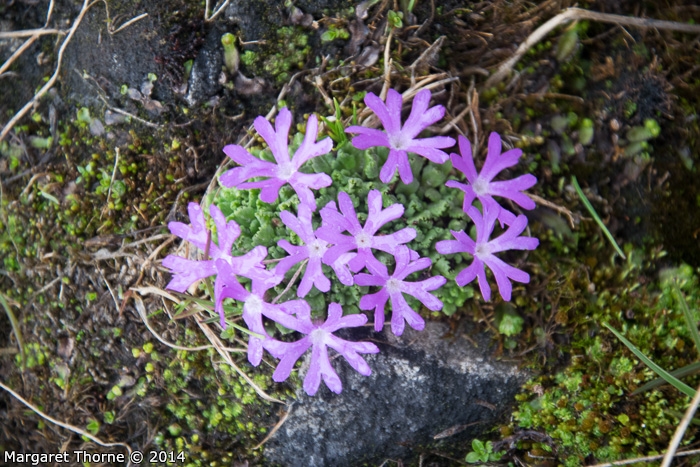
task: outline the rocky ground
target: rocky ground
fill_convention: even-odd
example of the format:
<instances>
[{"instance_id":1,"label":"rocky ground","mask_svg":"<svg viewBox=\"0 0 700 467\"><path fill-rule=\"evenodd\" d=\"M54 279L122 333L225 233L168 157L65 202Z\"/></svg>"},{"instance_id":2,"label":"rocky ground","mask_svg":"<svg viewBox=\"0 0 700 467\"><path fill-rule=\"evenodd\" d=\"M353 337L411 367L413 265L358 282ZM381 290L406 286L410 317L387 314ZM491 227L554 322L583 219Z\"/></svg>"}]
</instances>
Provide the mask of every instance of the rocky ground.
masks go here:
<instances>
[{"instance_id":1,"label":"rocky ground","mask_svg":"<svg viewBox=\"0 0 700 467\"><path fill-rule=\"evenodd\" d=\"M4 304L0 322L0 381L47 415L110 443L124 443L133 449L184 452L187 458L176 465L293 465L286 460L315 458L313 465L463 464L474 438L492 441L504 460L536 465L580 465L663 452L689 399L670 386L632 393L655 375L602 326L609 322L667 370L697 363L698 353L679 307L684 300L697 312L700 220L698 183L698 33L674 31L667 25L593 19L566 22L538 40L501 81L488 80L532 33L574 2L364 1L230 2L216 17L199 2L130 1L91 4L85 12L76 1L32 2L17 0L0 5L0 62L31 41L0 77L0 123L4 126L52 76L60 60L57 81L0 140L0 291ZM340 103L343 118L362 106L361 91L380 92L387 69L386 57L392 60L391 85L404 91L419 79L432 75L434 100L446 106L445 132L484 142L493 130L526 153L518 173L531 172L540 180L531 191L543 201L527 216L541 247L528 256L514 258L531 273L531 284L516 289L513 302L483 302L477 292L449 313L422 312L432 330L394 342L382 334L374 336L386 352L369 360L376 371L369 381L348 379L346 393L337 398L327 390L312 400L301 393L299 377L280 385L271 382L272 366L250 367L243 353L230 353L227 362L211 343L240 348L239 338L220 336L206 314L185 313L154 291L171 277L159 262L168 254L185 250L166 228L168 221L187 221L186 203L216 195L215 173L224 161L223 145L250 141L252 119L287 104L302 126L304 114L333 115L333 98ZM94 452L125 452L123 445L105 448L28 410L16 397L0 391L0 448L30 453L84 449ZM689 24L700 22L700 10L690 2L624 2L600 0L577 3L577 7L608 14ZM573 189L574 175L626 256L620 259ZM240 63L232 67L220 39L227 32L235 35ZM379 435L366 427L381 413L391 427ZM41 28L62 30L33 38L8 33ZM696 431L689 429L682 449L694 447ZM430 407L431 401L446 400L444 407ZM684 380L696 388L696 375ZM339 430L323 426L343 422Z\"/></svg>"}]
</instances>

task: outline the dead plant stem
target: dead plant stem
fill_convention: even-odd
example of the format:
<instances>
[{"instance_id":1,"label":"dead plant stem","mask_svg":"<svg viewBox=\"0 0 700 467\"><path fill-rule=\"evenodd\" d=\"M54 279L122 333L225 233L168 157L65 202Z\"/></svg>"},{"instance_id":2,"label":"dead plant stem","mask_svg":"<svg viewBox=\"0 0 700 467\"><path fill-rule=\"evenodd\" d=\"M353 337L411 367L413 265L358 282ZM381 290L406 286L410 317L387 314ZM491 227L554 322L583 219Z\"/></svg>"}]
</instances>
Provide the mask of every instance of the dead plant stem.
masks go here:
<instances>
[{"instance_id":1,"label":"dead plant stem","mask_svg":"<svg viewBox=\"0 0 700 467\"><path fill-rule=\"evenodd\" d=\"M485 88L490 88L502 81L527 51L541 40L550 32L561 24L574 20L589 20L622 25L632 26L642 28L655 28L695 34L700 34L700 25L695 25L670 21L641 18L596 12L578 8L567 8L561 13L555 16L531 33L528 37L517 49L513 56L500 65L497 70L485 83Z\"/></svg>"},{"instance_id":2,"label":"dead plant stem","mask_svg":"<svg viewBox=\"0 0 700 467\"><path fill-rule=\"evenodd\" d=\"M25 37L37 37L44 35L62 35L66 34L66 31L58 29L38 28L40 29L33 29L17 31L0 32L0 39L20 38Z\"/></svg>"},{"instance_id":3,"label":"dead plant stem","mask_svg":"<svg viewBox=\"0 0 700 467\"><path fill-rule=\"evenodd\" d=\"M661 467L670 467L672 461L690 423L700 403L700 387L698 387L692 400L681 421L676 430L665 455L662 462Z\"/></svg>"},{"instance_id":4,"label":"dead plant stem","mask_svg":"<svg viewBox=\"0 0 700 467\"><path fill-rule=\"evenodd\" d=\"M66 49L87 11L96 2L88 3L88 0L84 0L82 7L71 28L68 34L61 45L58 54L57 62L54 73L48 81L22 109L14 115L14 117L5 125L0 133L0 142L4 139L13 127L55 83L58 77L60 71L64 53Z\"/></svg>"},{"instance_id":5,"label":"dead plant stem","mask_svg":"<svg viewBox=\"0 0 700 467\"><path fill-rule=\"evenodd\" d=\"M617 461L606 463L597 464L589 467L614 467L621 466L643 462L648 462L657 461L663 458L665 455L655 455L651 456L641 457ZM675 457L680 457L691 456L700 454L700 449L694 449L696 450L683 451L675 453Z\"/></svg>"},{"instance_id":6,"label":"dead plant stem","mask_svg":"<svg viewBox=\"0 0 700 467\"><path fill-rule=\"evenodd\" d=\"M42 418L52 423L89 439L99 445L105 447L110 447L119 446L125 448L128 452L130 457L132 450L130 446L124 443L107 443L96 437L90 433L75 426L62 422L51 417L40 410L26 400L13 390L0 382L0 388L1 388L8 392L19 401ZM130 459L127 463L127 467L131 465Z\"/></svg>"}]
</instances>

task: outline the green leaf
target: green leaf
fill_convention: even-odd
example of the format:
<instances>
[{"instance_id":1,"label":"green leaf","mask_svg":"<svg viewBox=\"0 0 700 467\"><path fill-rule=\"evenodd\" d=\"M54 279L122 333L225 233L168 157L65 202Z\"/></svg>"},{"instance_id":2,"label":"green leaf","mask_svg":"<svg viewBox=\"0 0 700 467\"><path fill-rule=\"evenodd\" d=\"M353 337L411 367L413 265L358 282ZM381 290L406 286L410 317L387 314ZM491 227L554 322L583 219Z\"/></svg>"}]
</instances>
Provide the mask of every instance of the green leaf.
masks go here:
<instances>
[{"instance_id":1,"label":"green leaf","mask_svg":"<svg viewBox=\"0 0 700 467\"><path fill-rule=\"evenodd\" d=\"M337 154L337 162L336 166L349 171L352 173L359 172L363 169L361 165L363 161L362 158L358 157L360 155L355 151L350 151L346 146L345 150L339 150Z\"/></svg>"},{"instance_id":2,"label":"green leaf","mask_svg":"<svg viewBox=\"0 0 700 467\"><path fill-rule=\"evenodd\" d=\"M686 321L690 333L695 345L697 351L700 352L700 333L698 332L697 321L689 309L688 304L679 287L677 281L673 281L673 289L676 299L680 306Z\"/></svg>"},{"instance_id":3,"label":"green leaf","mask_svg":"<svg viewBox=\"0 0 700 467\"><path fill-rule=\"evenodd\" d=\"M125 195L127 191L127 187L126 185L123 181L119 180L115 180L112 186L112 197L116 199L117 199Z\"/></svg>"},{"instance_id":4,"label":"green leaf","mask_svg":"<svg viewBox=\"0 0 700 467\"><path fill-rule=\"evenodd\" d=\"M670 372L671 375L676 378L681 378L690 375L700 373L700 362L696 362ZM638 388L632 392L632 395L636 395L663 385L665 381L663 378L657 378Z\"/></svg>"},{"instance_id":5,"label":"green leaf","mask_svg":"<svg viewBox=\"0 0 700 467\"><path fill-rule=\"evenodd\" d=\"M85 107L81 107L77 112L77 119L78 121L83 123L88 124L92 121L89 110Z\"/></svg>"},{"instance_id":6,"label":"green leaf","mask_svg":"<svg viewBox=\"0 0 700 467\"><path fill-rule=\"evenodd\" d=\"M12 327L19 349L19 354L22 371L23 369L24 371L26 359L23 338L20 328L19 323L15 315L11 309L4 295L0 292L0 304L4 308Z\"/></svg>"},{"instance_id":7,"label":"green leaf","mask_svg":"<svg viewBox=\"0 0 700 467\"><path fill-rule=\"evenodd\" d=\"M331 164L333 153L328 153L328 154L310 159L311 166L316 173L325 173L329 175L332 173L333 169Z\"/></svg>"},{"instance_id":8,"label":"green leaf","mask_svg":"<svg viewBox=\"0 0 700 467\"><path fill-rule=\"evenodd\" d=\"M57 198L52 195L48 193L43 190L40 190L40 195L46 199L54 203L55 204L60 205L60 203Z\"/></svg>"},{"instance_id":9,"label":"green leaf","mask_svg":"<svg viewBox=\"0 0 700 467\"><path fill-rule=\"evenodd\" d=\"M272 245L275 238L275 233L270 225L263 225L253 237L253 243L257 245L269 246Z\"/></svg>"},{"instance_id":10,"label":"green leaf","mask_svg":"<svg viewBox=\"0 0 700 467\"><path fill-rule=\"evenodd\" d=\"M468 453L465 459L467 463L477 463L481 462L481 458L480 455L474 452L469 452L471 453Z\"/></svg>"},{"instance_id":11,"label":"green leaf","mask_svg":"<svg viewBox=\"0 0 700 467\"><path fill-rule=\"evenodd\" d=\"M92 435L96 435L99 431L100 427L100 423L96 420L92 419L88 423L86 427L86 431L90 432Z\"/></svg>"},{"instance_id":12,"label":"green leaf","mask_svg":"<svg viewBox=\"0 0 700 467\"><path fill-rule=\"evenodd\" d=\"M438 187L444 184L448 177L440 170L439 166L433 165L435 164L430 164L423 170L421 175L421 179L424 185L433 188Z\"/></svg>"},{"instance_id":13,"label":"green leaf","mask_svg":"<svg viewBox=\"0 0 700 467\"><path fill-rule=\"evenodd\" d=\"M372 180L376 179L379 175L379 168L378 159L375 153L371 150L366 150L368 151L364 151L365 156L364 167L364 173L367 179Z\"/></svg>"},{"instance_id":14,"label":"green leaf","mask_svg":"<svg viewBox=\"0 0 700 467\"><path fill-rule=\"evenodd\" d=\"M610 242L615 249L615 250L623 259L627 259L624 253L621 249L616 242L614 238L601 219L581 189L575 176L572 176L572 184L583 203L587 209L601 229L606 237Z\"/></svg>"},{"instance_id":15,"label":"green leaf","mask_svg":"<svg viewBox=\"0 0 700 467\"><path fill-rule=\"evenodd\" d=\"M523 330L524 319L515 312L515 310L508 310L506 311L497 312L496 317L496 321L498 324L498 329L501 334L510 337L518 334Z\"/></svg>"}]
</instances>

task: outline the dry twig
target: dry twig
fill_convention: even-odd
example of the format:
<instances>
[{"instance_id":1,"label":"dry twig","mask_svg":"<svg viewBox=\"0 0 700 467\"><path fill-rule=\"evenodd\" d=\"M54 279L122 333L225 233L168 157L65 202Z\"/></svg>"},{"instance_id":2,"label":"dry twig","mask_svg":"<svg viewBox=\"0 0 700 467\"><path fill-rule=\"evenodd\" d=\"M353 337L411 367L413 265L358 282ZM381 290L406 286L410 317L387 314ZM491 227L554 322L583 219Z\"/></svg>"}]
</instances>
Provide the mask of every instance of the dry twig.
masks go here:
<instances>
[{"instance_id":1,"label":"dry twig","mask_svg":"<svg viewBox=\"0 0 700 467\"><path fill-rule=\"evenodd\" d=\"M150 325L142 299L136 295L132 295L139 315L146 326L156 339L165 345L176 350L191 351L199 351L209 349L215 347L212 345L205 345L194 347L185 347L171 343L163 338L159 333L155 331L151 325ZM150 292L150 290L156 288L150 287L133 289L141 294ZM245 349L230 349L226 348L227 351L245 351ZM171 296L169 298L177 303L180 301Z\"/></svg>"},{"instance_id":2,"label":"dry twig","mask_svg":"<svg viewBox=\"0 0 700 467\"><path fill-rule=\"evenodd\" d=\"M575 228L575 221L574 214L568 209L566 207L560 206L532 193L528 193L528 196L532 198L536 203L550 208L566 216L572 229ZM581 216L576 215L577 217Z\"/></svg>"},{"instance_id":3,"label":"dry twig","mask_svg":"<svg viewBox=\"0 0 700 467\"><path fill-rule=\"evenodd\" d=\"M209 13L211 9L210 0L206 0L205 11L205 22L209 22L216 18L224 9L228 4L230 0L225 0L218 8L215 4L215 10L210 17Z\"/></svg>"},{"instance_id":4,"label":"dry twig","mask_svg":"<svg viewBox=\"0 0 700 467\"><path fill-rule=\"evenodd\" d=\"M234 363L230 356L225 350L225 348L217 336L201 318L195 315L195 319L200 328L226 363L234 369L256 392L260 397L268 401L285 405L284 402L269 395L265 392L244 372Z\"/></svg>"},{"instance_id":5,"label":"dry twig","mask_svg":"<svg viewBox=\"0 0 700 467\"><path fill-rule=\"evenodd\" d=\"M83 5L71 28L58 51L58 58L56 62L56 68L53 75L49 79L26 105L20 109L10 121L5 125L0 133L0 141L4 140L7 135L10 131L17 123L34 105L54 84L58 78L58 74L61 69L61 64L63 61L63 55L74 34L87 12L94 3L88 3L88 0L83 0Z\"/></svg>"},{"instance_id":6,"label":"dry twig","mask_svg":"<svg viewBox=\"0 0 700 467\"><path fill-rule=\"evenodd\" d=\"M678 447L700 403L700 387L698 387L693 398L680 423L677 428L671 441L670 441L668 449L663 459L661 467L670 467L672 461L675 456Z\"/></svg>"},{"instance_id":7,"label":"dry twig","mask_svg":"<svg viewBox=\"0 0 700 467\"><path fill-rule=\"evenodd\" d=\"M252 449L256 450L263 446L279 429L285 422L291 413L292 409L293 403L288 406L287 411L262 441Z\"/></svg>"},{"instance_id":8,"label":"dry twig","mask_svg":"<svg viewBox=\"0 0 700 467\"><path fill-rule=\"evenodd\" d=\"M589 467L614 467L633 464L644 462L648 462L657 461L663 458L665 455L656 455L652 456L648 456L629 459L607 463L603 463L594 465ZM696 450L683 451L675 453L675 457L680 457L691 456L700 454L700 449L694 449Z\"/></svg>"},{"instance_id":9,"label":"dry twig","mask_svg":"<svg viewBox=\"0 0 700 467\"><path fill-rule=\"evenodd\" d=\"M67 47L86 13L92 6L101 1L105 4L107 17L109 22L109 12L106 0L95 0L88 4L88 0L84 0L81 8L59 49L56 64L53 75L51 77L25 106L16 113L8 123L4 126L0 132L0 141L2 141L23 116L28 112L49 89L51 89L57 80L60 72L64 53ZM0 69L0 74L36 40L39 36L49 34L67 34L63 30L49 29L45 27L40 29L4 33L0 33L0 39L4 37L22 37L31 36L7 61ZM128 21L116 30L108 29L111 35L118 32L139 20L147 16L146 12ZM55 1L51 0L48 10L47 15L46 25L48 25L53 10L54 2Z\"/></svg>"},{"instance_id":10,"label":"dry twig","mask_svg":"<svg viewBox=\"0 0 700 467\"><path fill-rule=\"evenodd\" d=\"M19 401L30 409L42 418L50 422L87 438L99 445L105 447L111 447L118 446L126 448L130 457L132 450L130 446L124 443L108 443L103 441L90 433L75 426L62 422L51 417L37 408L14 391L0 382L0 388L1 388L8 392ZM127 463L127 467L131 465L130 459Z\"/></svg>"},{"instance_id":11,"label":"dry twig","mask_svg":"<svg viewBox=\"0 0 700 467\"><path fill-rule=\"evenodd\" d=\"M490 88L502 81L527 51L541 40L550 32L560 25L573 20L590 20L608 23L645 28L655 28L696 34L700 34L700 25L695 25L669 21L633 17L595 12L577 8L568 8L560 14L552 18L537 29L519 46L513 56L500 65L497 71L486 81L485 86Z\"/></svg>"}]
</instances>

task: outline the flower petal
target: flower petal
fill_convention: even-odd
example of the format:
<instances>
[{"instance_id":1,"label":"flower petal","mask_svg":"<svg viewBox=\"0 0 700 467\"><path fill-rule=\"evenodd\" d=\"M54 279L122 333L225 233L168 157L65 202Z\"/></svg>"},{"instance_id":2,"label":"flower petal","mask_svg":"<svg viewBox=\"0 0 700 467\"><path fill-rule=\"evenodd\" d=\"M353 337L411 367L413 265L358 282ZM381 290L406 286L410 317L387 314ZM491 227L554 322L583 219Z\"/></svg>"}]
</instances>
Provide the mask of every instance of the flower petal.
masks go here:
<instances>
[{"instance_id":1,"label":"flower petal","mask_svg":"<svg viewBox=\"0 0 700 467\"><path fill-rule=\"evenodd\" d=\"M258 116L254 121L254 126L259 135L266 141L278 165L284 165L290 163L288 147L288 135L291 124L291 112L285 107L279 111L275 121L275 129L273 130L272 125L263 116Z\"/></svg>"},{"instance_id":2,"label":"flower petal","mask_svg":"<svg viewBox=\"0 0 700 467\"><path fill-rule=\"evenodd\" d=\"M501 154L502 145L500 136L496 132L492 132L489 137L488 150L487 157L480 173L482 179L490 182L498 173L505 169L517 164L518 160L522 154L522 150L518 148L509 150L505 153Z\"/></svg>"},{"instance_id":3,"label":"flower petal","mask_svg":"<svg viewBox=\"0 0 700 467\"><path fill-rule=\"evenodd\" d=\"M198 280L208 277L217 273L217 271L213 260L203 261L190 260L174 255L168 255L161 263L175 273L173 277L165 288L179 292L184 293L191 284Z\"/></svg>"},{"instance_id":4,"label":"flower petal","mask_svg":"<svg viewBox=\"0 0 700 467\"><path fill-rule=\"evenodd\" d=\"M355 133L359 134L352 139L352 144L355 148L363 150L373 147L379 146L386 147L390 147L390 142L386 133L377 129L368 128L357 126L351 126L346 129L345 132L350 133Z\"/></svg>"},{"instance_id":5,"label":"flower petal","mask_svg":"<svg viewBox=\"0 0 700 467\"><path fill-rule=\"evenodd\" d=\"M377 96L371 92L366 94L364 100L365 104L377 115L387 133L392 134L400 131L400 120L402 101L401 95L397 91L390 89L387 95L386 104Z\"/></svg>"}]
</instances>

